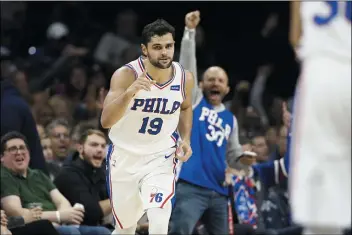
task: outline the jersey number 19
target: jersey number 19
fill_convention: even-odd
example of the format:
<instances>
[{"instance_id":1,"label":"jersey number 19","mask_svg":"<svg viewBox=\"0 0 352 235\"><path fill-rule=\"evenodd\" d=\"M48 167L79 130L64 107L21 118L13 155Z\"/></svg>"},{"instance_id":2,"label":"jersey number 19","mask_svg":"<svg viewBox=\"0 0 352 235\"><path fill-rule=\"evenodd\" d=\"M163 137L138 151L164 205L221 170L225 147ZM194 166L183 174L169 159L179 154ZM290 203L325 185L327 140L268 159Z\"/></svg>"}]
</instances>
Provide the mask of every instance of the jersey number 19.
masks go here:
<instances>
[{"instance_id":1,"label":"jersey number 19","mask_svg":"<svg viewBox=\"0 0 352 235\"><path fill-rule=\"evenodd\" d=\"M144 119L143 117L143 122L141 127L138 133L145 134L146 132L151 135L156 135L159 133L160 133L163 123L163 120L160 118L155 118L149 121L149 117L145 117Z\"/></svg>"}]
</instances>

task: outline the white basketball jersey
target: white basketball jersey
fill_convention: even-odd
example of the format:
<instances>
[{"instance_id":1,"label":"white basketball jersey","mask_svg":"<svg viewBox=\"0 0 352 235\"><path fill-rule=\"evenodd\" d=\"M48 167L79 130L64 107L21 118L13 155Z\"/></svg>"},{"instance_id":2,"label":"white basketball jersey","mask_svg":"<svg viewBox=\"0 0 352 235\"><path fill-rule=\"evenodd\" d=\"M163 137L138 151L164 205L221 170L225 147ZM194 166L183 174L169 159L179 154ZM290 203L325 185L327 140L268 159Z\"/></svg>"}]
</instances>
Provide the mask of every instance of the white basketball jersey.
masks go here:
<instances>
[{"instance_id":1,"label":"white basketball jersey","mask_svg":"<svg viewBox=\"0 0 352 235\"><path fill-rule=\"evenodd\" d=\"M351 60L351 1L301 1L302 36L301 41L300 57L305 58L313 56L334 56L344 60Z\"/></svg>"},{"instance_id":2,"label":"white basketball jersey","mask_svg":"<svg viewBox=\"0 0 352 235\"><path fill-rule=\"evenodd\" d=\"M175 146L178 138L176 130L178 125L181 105L185 98L185 72L181 65L176 62L172 62L173 71L173 77L165 83L152 85L151 91L140 90L131 101L128 106L124 115L116 124L112 126L109 132L109 138L117 148L123 149L138 155L148 155L166 151L170 148ZM136 78L145 71L144 65L141 57L125 65L133 71ZM152 78L147 74L148 80Z\"/></svg>"}]
</instances>

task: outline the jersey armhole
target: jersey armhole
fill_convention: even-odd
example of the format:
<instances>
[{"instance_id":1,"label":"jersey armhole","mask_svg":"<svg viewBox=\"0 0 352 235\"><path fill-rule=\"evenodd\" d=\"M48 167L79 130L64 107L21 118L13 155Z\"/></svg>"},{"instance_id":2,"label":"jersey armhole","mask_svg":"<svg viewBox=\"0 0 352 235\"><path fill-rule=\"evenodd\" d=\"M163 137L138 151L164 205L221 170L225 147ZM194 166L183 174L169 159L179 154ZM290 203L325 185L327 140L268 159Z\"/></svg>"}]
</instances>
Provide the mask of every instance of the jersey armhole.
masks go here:
<instances>
[{"instance_id":1,"label":"jersey armhole","mask_svg":"<svg viewBox=\"0 0 352 235\"><path fill-rule=\"evenodd\" d=\"M135 78L136 80L138 77L138 76L137 72L132 65L128 64L125 64L124 66L130 69L134 72Z\"/></svg>"},{"instance_id":2,"label":"jersey armhole","mask_svg":"<svg viewBox=\"0 0 352 235\"><path fill-rule=\"evenodd\" d=\"M183 67L180 63L177 63L179 66L181 70L181 89L180 89L183 100L183 101L186 100L186 90L185 92L186 88L186 84L185 79L186 81L186 75L185 71Z\"/></svg>"}]
</instances>

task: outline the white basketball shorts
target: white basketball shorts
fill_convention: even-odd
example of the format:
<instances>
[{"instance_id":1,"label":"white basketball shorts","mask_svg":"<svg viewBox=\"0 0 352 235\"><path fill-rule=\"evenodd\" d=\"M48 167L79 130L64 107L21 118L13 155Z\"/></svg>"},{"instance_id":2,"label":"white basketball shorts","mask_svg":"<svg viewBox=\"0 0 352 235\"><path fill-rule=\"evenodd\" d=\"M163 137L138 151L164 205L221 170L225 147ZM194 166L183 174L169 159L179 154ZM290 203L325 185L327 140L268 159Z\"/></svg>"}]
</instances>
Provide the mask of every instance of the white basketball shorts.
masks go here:
<instances>
[{"instance_id":1,"label":"white basketball shorts","mask_svg":"<svg viewBox=\"0 0 352 235\"><path fill-rule=\"evenodd\" d=\"M132 154L127 151L117 148L112 145L108 155L108 165L109 169L108 184L113 216L117 225L122 229L136 225L138 220L140 219L147 209L157 207L164 208L169 202L170 204L175 192L175 179L177 163L175 156L175 148L171 148L165 152L160 153L153 155L147 155L143 156Z\"/></svg>"},{"instance_id":2,"label":"white basketball shorts","mask_svg":"<svg viewBox=\"0 0 352 235\"><path fill-rule=\"evenodd\" d=\"M337 58L329 57L318 57L305 60L304 62L301 77L297 89L292 130L290 185L290 197L294 222L307 226L343 227L351 227L351 61L341 61Z\"/></svg>"}]
</instances>

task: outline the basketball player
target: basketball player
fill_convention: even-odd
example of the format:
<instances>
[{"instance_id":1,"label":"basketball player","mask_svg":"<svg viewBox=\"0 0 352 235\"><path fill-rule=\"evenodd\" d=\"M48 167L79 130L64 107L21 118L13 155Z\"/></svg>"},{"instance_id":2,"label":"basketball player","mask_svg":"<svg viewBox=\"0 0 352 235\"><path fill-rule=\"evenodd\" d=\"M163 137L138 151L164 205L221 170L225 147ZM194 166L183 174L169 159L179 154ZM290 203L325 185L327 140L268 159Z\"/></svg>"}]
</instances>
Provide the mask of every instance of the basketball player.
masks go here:
<instances>
[{"instance_id":1,"label":"basketball player","mask_svg":"<svg viewBox=\"0 0 352 235\"><path fill-rule=\"evenodd\" d=\"M314 2L294 1L293 6L293 14L292 25L302 26L302 31L299 56L302 61L303 67L300 80L297 86L293 116L291 154L290 189L291 203L294 223L302 224L305 228L305 234L342 234L342 229L351 227L351 9L351 1L334 1ZM298 45L299 28L292 28L291 38L293 43Z\"/></svg>"},{"instance_id":2,"label":"basketball player","mask_svg":"<svg viewBox=\"0 0 352 235\"><path fill-rule=\"evenodd\" d=\"M112 209L116 224L113 234L134 234L137 226L137 222L146 210L149 221L149 234L167 234L169 220L171 213L171 199L174 195L175 189L175 171L177 160L186 161L192 153L190 146L190 135L192 124L192 99L193 77L191 73L184 70L180 64L173 62L175 30L171 25L164 20L160 19L145 26L142 33L142 51L144 56L132 61L116 71L112 77L110 90L105 100L101 119L101 123L104 128L110 128L109 136L113 144L109 152L109 168L110 194ZM176 147L179 134L182 139L176 151Z\"/></svg>"}]
</instances>

